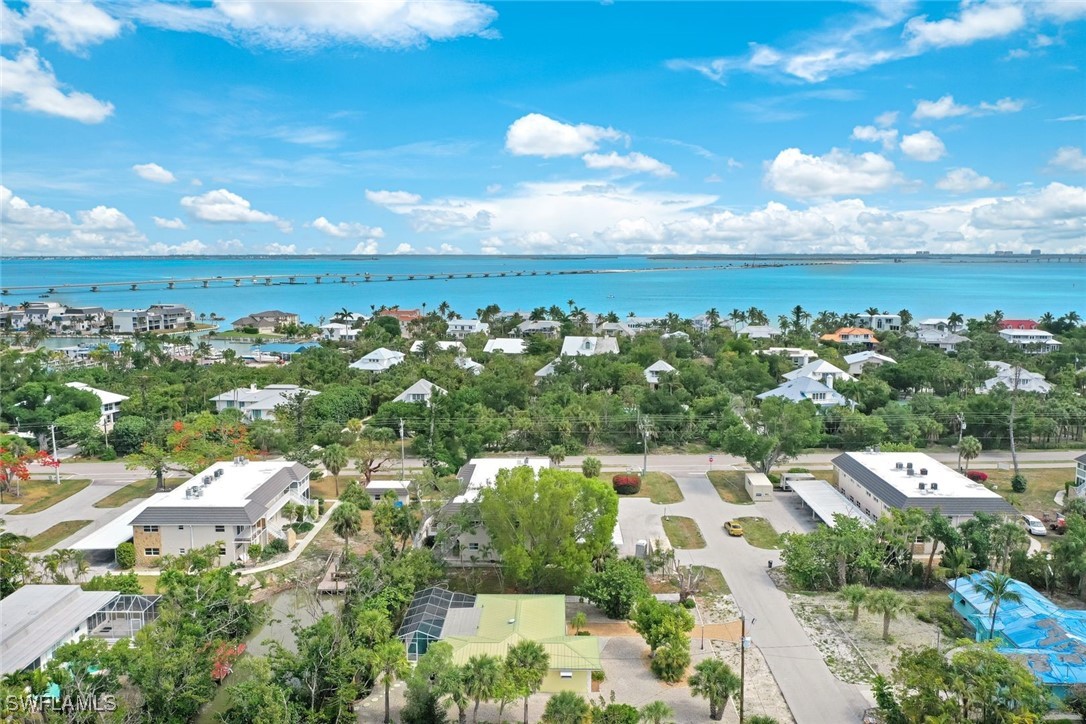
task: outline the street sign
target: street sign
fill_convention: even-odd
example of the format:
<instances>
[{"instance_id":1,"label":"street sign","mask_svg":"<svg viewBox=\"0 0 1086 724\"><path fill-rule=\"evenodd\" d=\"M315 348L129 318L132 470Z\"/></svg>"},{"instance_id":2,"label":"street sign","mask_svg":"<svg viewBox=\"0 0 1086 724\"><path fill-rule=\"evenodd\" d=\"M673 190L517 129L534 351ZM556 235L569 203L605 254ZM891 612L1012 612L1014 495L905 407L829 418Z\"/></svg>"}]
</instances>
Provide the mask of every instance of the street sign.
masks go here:
<instances>
[{"instance_id":1,"label":"street sign","mask_svg":"<svg viewBox=\"0 0 1086 724\"><path fill-rule=\"evenodd\" d=\"M715 457L711 456L709 458L709 463L713 463L714 462L714 458Z\"/></svg>"}]
</instances>

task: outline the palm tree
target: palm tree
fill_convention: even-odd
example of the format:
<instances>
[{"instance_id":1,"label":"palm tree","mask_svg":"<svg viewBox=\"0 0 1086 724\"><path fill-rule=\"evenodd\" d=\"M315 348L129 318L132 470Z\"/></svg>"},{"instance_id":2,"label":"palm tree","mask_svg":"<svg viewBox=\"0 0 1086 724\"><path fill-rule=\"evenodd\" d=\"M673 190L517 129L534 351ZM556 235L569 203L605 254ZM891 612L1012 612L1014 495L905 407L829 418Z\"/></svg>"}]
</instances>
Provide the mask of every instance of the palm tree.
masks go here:
<instances>
[{"instance_id":1,"label":"palm tree","mask_svg":"<svg viewBox=\"0 0 1086 724\"><path fill-rule=\"evenodd\" d=\"M727 664L716 658L704 660L695 666L695 673L689 677L688 682L692 696L698 696L708 699L711 720L718 721L722 719L725 707L729 699L737 693L741 695L741 680Z\"/></svg>"},{"instance_id":2,"label":"palm tree","mask_svg":"<svg viewBox=\"0 0 1086 724\"><path fill-rule=\"evenodd\" d=\"M525 639L519 642L508 649L505 661L507 673L519 693L523 695L524 709L524 724L528 724L528 707L529 697L541 687L549 667L549 657L542 645L534 641Z\"/></svg>"},{"instance_id":3,"label":"palm tree","mask_svg":"<svg viewBox=\"0 0 1086 724\"><path fill-rule=\"evenodd\" d=\"M738 308L734 308L730 314L730 319L734 322L746 322L746 312Z\"/></svg>"},{"instance_id":4,"label":"palm tree","mask_svg":"<svg viewBox=\"0 0 1086 724\"><path fill-rule=\"evenodd\" d=\"M529 321L541 321L545 319L547 312L546 308L540 306L532 309L529 315Z\"/></svg>"},{"instance_id":5,"label":"palm tree","mask_svg":"<svg viewBox=\"0 0 1086 724\"><path fill-rule=\"evenodd\" d=\"M953 311L947 318L948 325L951 331L954 331L960 328L964 323L964 318L962 314Z\"/></svg>"},{"instance_id":6,"label":"palm tree","mask_svg":"<svg viewBox=\"0 0 1086 724\"><path fill-rule=\"evenodd\" d=\"M1043 329L1051 331L1051 327L1056 321L1056 319L1052 313L1046 312L1038 318L1038 325Z\"/></svg>"},{"instance_id":7,"label":"palm tree","mask_svg":"<svg viewBox=\"0 0 1086 724\"><path fill-rule=\"evenodd\" d=\"M1004 601L1015 603L1021 602L1021 595L1011 587L1015 580L1007 575L987 570L974 585L986 598L992 602L989 609L990 615L989 640L994 639L994 626L999 606Z\"/></svg>"},{"instance_id":8,"label":"palm tree","mask_svg":"<svg viewBox=\"0 0 1086 724\"><path fill-rule=\"evenodd\" d=\"M880 314L879 308L873 306L867 308L864 313L869 316L876 315Z\"/></svg>"},{"instance_id":9,"label":"palm tree","mask_svg":"<svg viewBox=\"0 0 1086 724\"><path fill-rule=\"evenodd\" d=\"M353 503L348 502L339 504L332 513L330 522L333 530L337 535L343 538L345 542L344 555L348 554L349 538L359 532L361 527L360 509Z\"/></svg>"},{"instance_id":10,"label":"palm tree","mask_svg":"<svg viewBox=\"0 0 1086 724\"><path fill-rule=\"evenodd\" d=\"M1081 320L1081 317L1077 312L1072 310L1065 314L1063 318L1070 324L1075 327Z\"/></svg>"},{"instance_id":11,"label":"palm tree","mask_svg":"<svg viewBox=\"0 0 1086 724\"><path fill-rule=\"evenodd\" d=\"M340 472L348 463L348 457L347 448L337 443L328 446L322 451L321 458L322 463L328 471L333 475L335 483L335 492L338 499L339 494L339 483L338 476Z\"/></svg>"},{"instance_id":12,"label":"palm tree","mask_svg":"<svg viewBox=\"0 0 1086 724\"><path fill-rule=\"evenodd\" d=\"M711 329L716 328L720 322L720 313L715 307L708 309L705 313L706 320L710 328Z\"/></svg>"},{"instance_id":13,"label":"palm tree","mask_svg":"<svg viewBox=\"0 0 1086 724\"><path fill-rule=\"evenodd\" d=\"M383 679L385 699L385 707L384 724L390 724L390 688L393 681L401 679L410 673L411 667L406 657L406 653L403 644L397 639L389 639L369 650L366 657L369 665L371 676L375 679Z\"/></svg>"},{"instance_id":14,"label":"palm tree","mask_svg":"<svg viewBox=\"0 0 1086 724\"><path fill-rule=\"evenodd\" d=\"M941 559L941 568L947 573L945 574L954 578L954 585L953 589L956 594L958 583L958 579L971 571L972 554L966 547L954 547L944 550Z\"/></svg>"},{"instance_id":15,"label":"palm tree","mask_svg":"<svg viewBox=\"0 0 1086 724\"><path fill-rule=\"evenodd\" d=\"M437 309L438 313L442 316L446 316L451 309L451 307L447 301L443 301L439 303Z\"/></svg>"},{"instance_id":16,"label":"palm tree","mask_svg":"<svg viewBox=\"0 0 1086 724\"><path fill-rule=\"evenodd\" d=\"M474 702L473 723L478 722L478 711L481 701L491 699L499 687L503 673L501 659L487 654L472 655L463 668L465 691Z\"/></svg>"},{"instance_id":17,"label":"palm tree","mask_svg":"<svg viewBox=\"0 0 1086 724\"><path fill-rule=\"evenodd\" d=\"M840 597L848 603L852 610L852 621L858 621L860 609L864 602L867 596L867 588L860 584L850 584L840 589L838 593Z\"/></svg>"},{"instance_id":18,"label":"palm tree","mask_svg":"<svg viewBox=\"0 0 1086 724\"><path fill-rule=\"evenodd\" d=\"M866 607L871 611L883 614L883 641L889 641L889 627L890 623L904 607L906 601L902 595L890 589L878 589L866 595Z\"/></svg>"},{"instance_id":19,"label":"palm tree","mask_svg":"<svg viewBox=\"0 0 1086 724\"><path fill-rule=\"evenodd\" d=\"M960 442L958 447L959 457L959 470L963 470L961 461L964 457L967 468L970 461L978 457L982 450L981 442L976 438L972 436L966 436Z\"/></svg>"},{"instance_id":20,"label":"palm tree","mask_svg":"<svg viewBox=\"0 0 1086 724\"><path fill-rule=\"evenodd\" d=\"M591 719L591 709L583 697L571 691L563 691L551 697L546 706L542 719L545 724L583 724Z\"/></svg>"},{"instance_id":21,"label":"palm tree","mask_svg":"<svg viewBox=\"0 0 1086 724\"><path fill-rule=\"evenodd\" d=\"M648 703L640 709L639 714L640 722L647 724L664 724L672 718L673 714L672 708L662 701L657 700Z\"/></svg>"},{"instance_id":22,"label":"palm tree","mask_svg":"<svg viewBox=\"0 0 1086 724\"><path fill-rule=\"evenodd\" d=\"M806 323L811 319L811 315L800 305L796 305L791 311L792 329L796 331L806 328Z\"/></svg>"}]
</instances>

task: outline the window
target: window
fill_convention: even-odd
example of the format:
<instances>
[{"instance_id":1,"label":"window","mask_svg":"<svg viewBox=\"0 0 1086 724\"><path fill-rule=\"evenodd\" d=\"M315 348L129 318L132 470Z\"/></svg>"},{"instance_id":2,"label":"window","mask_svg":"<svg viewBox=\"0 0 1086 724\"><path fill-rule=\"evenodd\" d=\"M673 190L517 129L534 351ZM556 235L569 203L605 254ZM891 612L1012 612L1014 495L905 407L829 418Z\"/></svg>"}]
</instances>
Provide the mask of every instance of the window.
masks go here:
<instances>
[{"instance_id":1,"label":"window","mask_svg":"<svg viewBox=\"0 0 1086 724\"><path fill-rule=\"evenodd\" d=\"M563 679L572 679L573 675L572 671L561 671L559 676Z\"/></svg>"},{"instance_id":2,"label":"window","mask_svg":"<svg viewBox=\"0 0 1086 724\"><path fill-rule=\"evenodd\" d=\"M159 532L159 526L155 525L143 525L143 532L147 533L152 532Z\"/></svg>"},{"instance_id":3,"label":"window","mask_svg":"<svg viewBox=\"0 0 1086 724\"><path fill-rule=\"evenodd\" d=\"M179 550L179 554L181 555L185 555L186 551L186 549L184 548L180 548Z\"/></svg>"},{"instance_id":4,"label":"window","mask_svg":"<svg viewBox=\"0 0 1086 724\"><path fill-rule=\"evenodd\" d=\"M227 554L226 547L224 546L220 546L218 550L218 555L220 556L224 556Z\"/></svg>"},{"instance_id":5,"label":"window","mask_svg":"<svg viewBox=\"0 0 1086 724\"><path fill-rule=\"evenodd\" d=\"M156 547L149 547L144 549L144 556L160 556L160 549Z\"/></svg>"},{"instance_id":6,"label":"window","mask_svg":"<svg viewBox=\"0 0 1086 724\"><path fill-rule=\"evenodd\" d=\"M184 530L185 526L183 525L178 525L178 530Z\"/></svg>"},{"instance_id":7,"label":"window","mask_svg":"<svg viewBox=\"0 0 1086 724\"><path fill-rule=\"evenodd\" d=\"M479 543L475 542L472 542L468 544L468 549L471 551L478 551L480 547Z\"/></svg>"},{"instance_id":8,"label":"window","mask_svg":"<svg viewBox=\"0 0 1086 724\"><path fill-rule=\"evenodd\" d=\"M225 532L225 525L216 525L215 528L215 532Z\"/></svg>"}]
</instances>

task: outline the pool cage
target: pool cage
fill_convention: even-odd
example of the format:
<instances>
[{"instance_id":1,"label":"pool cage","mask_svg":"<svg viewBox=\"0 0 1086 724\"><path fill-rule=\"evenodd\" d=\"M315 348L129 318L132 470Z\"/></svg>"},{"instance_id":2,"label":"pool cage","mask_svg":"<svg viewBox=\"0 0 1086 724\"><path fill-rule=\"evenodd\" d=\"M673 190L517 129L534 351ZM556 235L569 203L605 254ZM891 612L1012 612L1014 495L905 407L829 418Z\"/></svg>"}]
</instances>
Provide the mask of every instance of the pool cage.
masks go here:
<instances>
[{"instance_id":1,"label":"pool cage","mask_svg":"<svg viewBox=\"0 0 1086 724\"><path fill-rule=\"evenodd\" d=\"M132 636L157 617L160 596L153 596L130 594L120 594L89 618L88 625L92 637L107 639L112 642Z\"/></svg>"},{"instance_id":2,"label":"pool cage","mask_svg":"<svg viewBox=\"0 0 1086 724\"><path fill-rule=\"evenodd\" d=\"M449 611L455 609L474 607L476 596L452 591L442 587L432 587L416 592L396 636L404 642L408 660L413 662L426 652L430 643L439 640Z\"/></svg>"}]
</instances>

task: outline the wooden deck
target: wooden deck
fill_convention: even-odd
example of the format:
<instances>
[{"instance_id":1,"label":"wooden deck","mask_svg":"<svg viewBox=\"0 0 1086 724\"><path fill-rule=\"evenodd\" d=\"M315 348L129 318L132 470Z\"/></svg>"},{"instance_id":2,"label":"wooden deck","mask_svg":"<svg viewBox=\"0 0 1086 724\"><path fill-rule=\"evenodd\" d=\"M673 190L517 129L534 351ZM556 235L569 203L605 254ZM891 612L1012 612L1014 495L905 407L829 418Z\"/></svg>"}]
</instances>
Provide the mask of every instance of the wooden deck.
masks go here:
<instances>
[{"instance_id":1,"label":"wooden deck","mask_svg":"<svg viewBox=\"0 0 1086 724\"><path fill-rule=\"evenodd\" d=\"M339 556L333 553L329 558L328 565L324 576L317 586L317 592L323 594L342 594L346 592L348 585L348 572L339 570Z\"/></svg>"}]
</instances>

